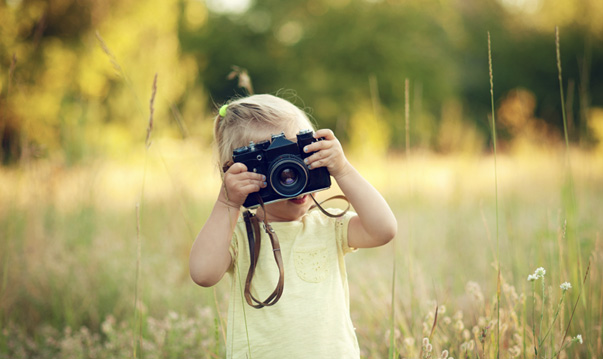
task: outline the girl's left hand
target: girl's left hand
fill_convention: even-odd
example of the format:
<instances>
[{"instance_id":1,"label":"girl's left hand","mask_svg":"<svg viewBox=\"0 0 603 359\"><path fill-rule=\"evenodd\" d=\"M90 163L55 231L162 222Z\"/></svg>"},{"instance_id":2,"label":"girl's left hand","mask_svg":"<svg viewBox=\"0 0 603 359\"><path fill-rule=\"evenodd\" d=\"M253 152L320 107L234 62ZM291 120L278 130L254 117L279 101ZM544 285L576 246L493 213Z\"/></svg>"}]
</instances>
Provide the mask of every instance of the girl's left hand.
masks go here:
<instances>
[{"instance_id":1,"label":"girl's left hand","mask_svg":"<svg viewBox=\"0 0 603 359\"><path fill-rule=\"evenodd\" d=\"M341 144L334 134L332 130L328 129L320 129L314 133L314 138L318 139L322 138L324 139L312 143L304 148L304 152L309 153L316 152L304 160L310 169L321 167L326 167L331 175L337 180L337 178L344 175L349 169L350 165L344 154Z\"/></svg>"}]
</instances>

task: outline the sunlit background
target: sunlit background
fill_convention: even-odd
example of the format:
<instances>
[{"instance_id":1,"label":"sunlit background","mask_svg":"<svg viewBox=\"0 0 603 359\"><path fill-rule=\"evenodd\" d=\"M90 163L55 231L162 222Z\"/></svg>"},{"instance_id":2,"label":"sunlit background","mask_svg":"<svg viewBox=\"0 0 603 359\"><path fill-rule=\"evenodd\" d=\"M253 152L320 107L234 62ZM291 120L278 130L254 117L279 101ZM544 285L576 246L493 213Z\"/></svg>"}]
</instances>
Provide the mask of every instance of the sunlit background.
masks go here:
<instances>
[{"instance_id":1,"label":"sunlit background","mask_svg":"<svg viewBox=\"0 0 603 359\"><path fill-rule=\"evenodd\" d=\"M188 277L188 250L212 207L220 182L212 149L212 123L221 103L252 92L278 94L305 110L319 127L333 128L353 164L385 195L397 216L400 228L396 240L387 247L353 253L348 259L352 313L364 358L417 358L424 354L423 338L428 337L438 358L445 348L453 358L535 358L533 346L553 324L538 357L578 358L603 356L603 290L603 242L603 3L599 0L331 0L177 0L5 0L0 5L0 358L223 357L228 278L213 289L197 288ZM540 266L547 268L545 295L538 281L536 295L525 278ZM567 280L574 286L563 298L558 285ZM491 47L493 97L490 91L488 33ZM542 326L532 320L532 312L544 317ZM250 77L250 86L240 86L241 75ZM580 333L584 344L571 342Z\"/></svg>"}]
</instances>

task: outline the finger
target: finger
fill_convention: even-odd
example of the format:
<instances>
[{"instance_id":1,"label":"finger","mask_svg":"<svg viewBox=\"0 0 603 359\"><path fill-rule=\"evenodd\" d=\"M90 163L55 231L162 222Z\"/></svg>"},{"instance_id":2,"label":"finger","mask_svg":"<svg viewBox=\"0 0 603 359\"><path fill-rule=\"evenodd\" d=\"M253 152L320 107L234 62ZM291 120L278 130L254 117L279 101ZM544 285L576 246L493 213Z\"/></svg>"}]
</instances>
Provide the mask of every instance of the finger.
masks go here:
<instances>
[{"instance_id":1,"label":"finger","mask_svg":"<svg viewBox=\"0 0 603 359\"><path fill-rule=\"evenodd\" d=\"M313 161L308 164L308 168L311 170L321 167L326 167L326 166L328 162L326 159L320 159Z\"/></svg>"},{"instance_id":2,"label":"finger","mask_svg":"<svg viewBox=\"0 0 603 359\"><path fill-rule=\"evenodd\" d=\"M315 132L314 137L315 138L317 139L322 137L326 139L327 140L331 140L335 139L335 136L332 130L328 129L320 129Z\"/></svg>"},{"instance_id":3,"label":"finger","mask_svg":"<svg viewBox=\"0 0 603 359\"><path fill-rule=\"evenodd\" d=\"M319 167L324 166L325 163L328 163L327 158L328 160L329 155L328 151L319 151L310 156L303 161L308 165L308 167L311 169Z\"/></svg>"},{"instance_id":4,"label":"finger","mask_svg":"<svg viewBox=\"0 0 603 359\"><path fill-rule=\"evenodd\" d=\"M267 185L262 182L248 182L246 183L239 183L232 187L227 187L225 188L227 195L229 199L236 203L243 203L249 194L257 192Z\"/></svg>"},{"instance_id":5,"label":"finger","mask_svg":"<svg viewBox=\"0 0 603 359\"><path fill-rule=\"evenodd\" d=\"M234 175L233 175L236 179L242 181L246 180L265 181L266 179L265 175L259 173L251 172L245 172Z\"/></svg>"},{"instance_id":6,"label":"finger","mask_svg":"<svg viewBox=\"0 0 603 359\"><path fill-rule=\"evenodd\" d=\"M244 164L240 162L235 162L226 172L226 173L235 174L246 172L248 171L247 166Z\"/></svg>"},{"instance_id":7,"label":"finger","mask_svg":"<svg viewBox=\"0 0 603 359\"><path fill-rule=\"evenodd\" d=\"M225 183L227 187L233 190L237 190L244 186L249 185L257 185L261 187L265 187L266 181L265 176L257 174L251 173L243 173L245 174L232 175L225 178Z\"/></svg>"},{"instance_id":8,"label":"finger","mask_svg":"<svg viewBox=\"0 0 603 359\"><path fill-rule=\"evenodd\" d=\"M260 181L265 181L265 176L261 174L253 172L247 171L247 167L242 163L236 162L238 163L233 164L225 174L225 179L234 176L234 178L241 180L244 179L254 179Z\"/></svg>"},{"instance_id":9,"label":"finger","mask_svg":"<svg viewBox=\"0 0 603 359\"><path fill-rule=\"evenodd\" d=\"M327 156L327 155L326 151L319 151L314 153L310 156L308 157L303 161L307 164L310 164Z\"/></svg>"},{"instance_id":10,"label":"finger","mask_svg":"<svg viewBox=\"0 0 603 359\"><path fill-rule=\"evenodd\" d=\"M258 192L262 187L260 184L256 183L251 183L240 187L239 189L241 193L245 196L246 196L251 193Z\"/></svg>"},{"instance_id":11,"label":"finger","mask_svg":"<svg viewBox=\"0 0 603 359\"><path fill-rule=\"evenodd\" d=\"M333 145L332 141L326 140L321 140L314 142L304 147L304 152L308 153L315 152L331 148Z\"/></svg>"}]
</instances>

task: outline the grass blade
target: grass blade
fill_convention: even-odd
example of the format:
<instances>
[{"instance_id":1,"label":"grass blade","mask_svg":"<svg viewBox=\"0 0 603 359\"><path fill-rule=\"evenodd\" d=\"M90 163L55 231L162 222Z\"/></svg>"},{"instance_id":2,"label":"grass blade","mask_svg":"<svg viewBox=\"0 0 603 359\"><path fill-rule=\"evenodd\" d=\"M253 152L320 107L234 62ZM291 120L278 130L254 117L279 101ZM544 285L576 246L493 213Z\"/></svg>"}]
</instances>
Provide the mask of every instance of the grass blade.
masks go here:
<instances>
[{"instance_id":1,"label":"grass blade","mask_svg":"<svg viewBox=\"0 0 603 359\"><path fill-rule=\"evenodd\" d=\"M489 69L490 87L491 107L492 115L491 113L492 121L491 125L492 129L492 133L494 156L495 197L496 217L496 239L497 247L496 251L497 277L497 337L496 346L497 358L500 358L500 267L499 254L500 250L499 241L498 200L497 162L496 130L495 111L494 103L493 80L492 60L491 49L491 40L490 33L488 30L488 51Z\"/></svg>"},{"instance_id":2,"label":"grass blade","mask_svg":"<svg viewBox=\"0 0 603 359\"><path fill-rule=\"evenodd\" d=\"M578 294L578 298L577 298L572 310L572 312L565 331L563 336L561 337L563 338L561 343L560 348L563 348L564 343L567 337L568 332L574 316L576 308L580 300L581 295L584 289L584 284L585 286L586 282L590 269L590 260L589 262L586 271L586 272L583 279L581 288Z\"/></svg>"}]
</instances>

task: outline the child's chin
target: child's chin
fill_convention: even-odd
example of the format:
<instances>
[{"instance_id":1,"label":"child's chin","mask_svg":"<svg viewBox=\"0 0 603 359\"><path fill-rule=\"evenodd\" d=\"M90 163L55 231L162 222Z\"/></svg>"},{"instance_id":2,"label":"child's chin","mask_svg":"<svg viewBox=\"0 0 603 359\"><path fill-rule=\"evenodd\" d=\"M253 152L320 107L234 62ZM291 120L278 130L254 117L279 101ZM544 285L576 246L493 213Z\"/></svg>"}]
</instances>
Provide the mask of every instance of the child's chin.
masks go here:
<instances>
[{"instance_id":1,"label":"child's chin","mask_svg":"<svg viewBox=\"0 0 603 359\"><path fill-rule=\"evenodd\" d=\"M306 204L309 200L309 196L305 194L292 199L287 200L289 201L289 202L297 205L301 205Z\"/></svg>"}]
</instances>

